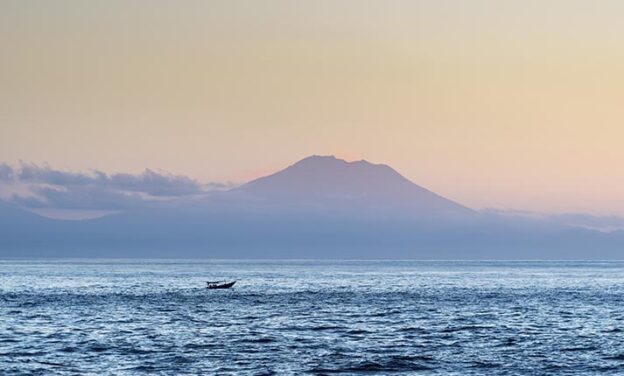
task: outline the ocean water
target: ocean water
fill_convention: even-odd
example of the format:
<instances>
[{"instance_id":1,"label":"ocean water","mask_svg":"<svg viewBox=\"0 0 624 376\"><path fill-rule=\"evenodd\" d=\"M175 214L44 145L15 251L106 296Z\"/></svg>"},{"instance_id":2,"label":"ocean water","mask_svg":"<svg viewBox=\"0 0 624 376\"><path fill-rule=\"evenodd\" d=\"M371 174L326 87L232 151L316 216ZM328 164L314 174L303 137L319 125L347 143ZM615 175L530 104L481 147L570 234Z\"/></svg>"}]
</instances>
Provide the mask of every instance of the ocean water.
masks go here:
<instances>
[{"instance_id":1,"label":"ocean water","mask_svg":"<svg viewBox=\"0 0 624 376\"><path fill-rule=\"evenodd\" d=\"M229 374L236 375L328 374L505 375L624 375L624 262L307 261L107 260L0 260L0 375L108 375L160 374L165 375ZM217 279L237 279L237 283L232 290L206 290L204 282Z\"/></svg>"}]
</instances>

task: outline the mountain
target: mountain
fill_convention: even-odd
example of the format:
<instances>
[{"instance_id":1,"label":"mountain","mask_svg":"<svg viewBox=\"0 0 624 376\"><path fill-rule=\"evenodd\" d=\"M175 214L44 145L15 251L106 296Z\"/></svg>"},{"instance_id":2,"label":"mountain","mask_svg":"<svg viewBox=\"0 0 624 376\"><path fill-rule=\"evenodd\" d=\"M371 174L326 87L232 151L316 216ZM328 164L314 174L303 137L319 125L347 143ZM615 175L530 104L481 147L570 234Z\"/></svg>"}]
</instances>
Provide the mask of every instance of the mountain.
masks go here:
<instances>
[{"instance_id":1,"label":"mountain","mask_svg":"<svg viewBox=\"0 0 624 376\"><path fill-rule=\"evenodd\" d=\"M414 184L386 165L376 165L365 161L349 162L331 157L311 156L271 175L257 179L230 191L217 193L207 198L176 201L160 201L149 206L138 206L124 212L92 220L73 221L44 218L13 205L0 202L0 257L173 257L244 258L441 259L621 259L624 246L624 231L604 233L527 218L519 218L474 211Z\"/></svg>"},{"instance_id":2,"label":"mountain","mask_svg":"<svg viewBox=\"0 0 624 376\"><path fill-rule=\"evenodd\" d=\"M373 164L364 160L353 162L349 162L330 156L310 156L274 174L252 181L234 190L250 198L254 198L269 205L277 206L286 205L290 206L295 205L329 209L341 208L346 210L371 211L392 211L421 217L445 215L474 214L472 210L413 183L385 164Z\"/></svg>"}]
</instances>

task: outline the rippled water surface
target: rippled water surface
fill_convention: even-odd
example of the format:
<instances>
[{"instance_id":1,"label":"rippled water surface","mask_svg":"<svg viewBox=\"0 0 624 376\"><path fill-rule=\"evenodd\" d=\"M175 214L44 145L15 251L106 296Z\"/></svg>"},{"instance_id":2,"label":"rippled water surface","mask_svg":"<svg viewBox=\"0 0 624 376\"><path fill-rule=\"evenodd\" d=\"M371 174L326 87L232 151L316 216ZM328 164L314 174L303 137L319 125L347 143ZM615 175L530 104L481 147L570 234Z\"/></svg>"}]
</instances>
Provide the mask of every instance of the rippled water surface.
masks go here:
<instances>
[{"instance_id":1,"label":"rippled water surface","mask_svg":"<svg viewBox=\"0 0 624 376\"><path fill-rule=\"evenodd\" d=\"M359 374L387 374L392 373L462 375L571 374L624 374L624 262L436 262L414 261L216 261L194 260L1 260L0 269L0 373L53 375L96 374L132 375L139 374ZM232 290L204 290L205 279L238 279Z\"/></svg>"}]
</instances>

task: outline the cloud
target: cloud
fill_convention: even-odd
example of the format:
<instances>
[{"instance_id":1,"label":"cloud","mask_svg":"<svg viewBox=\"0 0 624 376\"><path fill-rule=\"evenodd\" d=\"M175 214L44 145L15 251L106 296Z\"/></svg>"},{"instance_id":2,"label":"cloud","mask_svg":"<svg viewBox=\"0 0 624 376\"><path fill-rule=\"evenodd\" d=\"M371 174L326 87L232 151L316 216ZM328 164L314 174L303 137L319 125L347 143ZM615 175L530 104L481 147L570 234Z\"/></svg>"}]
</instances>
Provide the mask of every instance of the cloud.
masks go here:
<instances>
[{"instance_id":1,"label":"cloud","mask_svg":"<svg viewBox=\"0 0 624 376\"><path fill-rule=\"evenodd\" d=\"M13 169L8 164L4 163L0 163L0 182L4 182L11 181L13 178Z\"/></svg>"},{"instance_id":2,"label":"cloud","mask_svg":"<svg viewBox=\"0 0 624 376\"><path fill-rule=\"evenodd\" d=\"M171 197L202 193L205 189L201 184L194 180L185 176L156 172L147 168L140 174L118 173L109 175L103 172L96 170L89 174L56 170L46 166L42 167L32 164L22 163L19 169L12 172L21 183L46 184L66 187L87 186L95 186L107 189L131 192L143 192L153 196Z\"/></svg>"},{"instance_id":3,"label":"cloud","mask_svg":"<svg viewBox=\"0 0 624 376\"><path fill-rule=\"evenodd\" d=\"M80 186L57 187L53 186L35 186L31 187L32 195L13 195L13 201L21 206L32 209L45 208L80 209L87 209L94 210L98 209L107 210L117 210L126 209L139 206L143 206L151 201L150 199L142 196L137 193L130 193L106 188L93 185L82 185Z\"/></svg>"},{"instance_id":4,"label":"cloud","mask_svg":"<svg viewBox=\"0 0 624 376\"><path fill-rule=\"evenodd\" d=\"M146 169L140 174L121 173L109 174L96 170L87 173L58 170L50 167L21 162L16 168L4 163L0 163L0 184L5 186L4 192L11 192L10 200L24 207L34 209L43 208L105 210L121 210L166 201L206 196L212 191L227 189L231 185L218 183L202 184L189 177Z\"/></svg>"},{"instance_id":5,"label":"cloud","mask_svg":"<svg viewBox=\"0 0 624 376\"><path fill-rule=\"evenodd\" d=\"M574 226L608 232L619 230L624 230L624 218L616 216L597 216L579 213L569 213L567 214L563 214L553 215L550 217L559 222Z\"/></svg>"},{"instance_id":6,"label":"cloud","mask_svg":"<svg viewBox=\"0 0 624 376\"><path fill-rule=\"evenodd\" d=\"M552 214L519 210L486 209L481 212L484 214L494 216L535 220L566 226L577 227L604 232L611 232L620 230L624 230L624 217L612 216L598 216L582 213L574 213Z\"/></svg>"}]
</instances>

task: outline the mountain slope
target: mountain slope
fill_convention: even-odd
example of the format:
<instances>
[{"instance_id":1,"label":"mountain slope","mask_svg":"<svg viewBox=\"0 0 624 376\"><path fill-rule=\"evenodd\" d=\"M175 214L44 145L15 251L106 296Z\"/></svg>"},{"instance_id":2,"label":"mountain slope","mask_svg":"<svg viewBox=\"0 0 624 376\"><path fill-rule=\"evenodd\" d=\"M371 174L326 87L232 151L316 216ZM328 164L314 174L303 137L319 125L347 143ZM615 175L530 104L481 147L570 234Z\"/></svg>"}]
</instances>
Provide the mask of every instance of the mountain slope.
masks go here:
<instances>
[{"instance_id":1,"label":"mountain slope","mask_svg":"<svg viewBox=\"0 0 624 376\"><path fill-rule=\"evenodd\" d=\"M283 170L271 175L254 180L236 189L250 197L277 205L285 205L300 204L334 208L339 206L363 209L394 209L420 216L447 214L472 214L472 210L436 194L413 183L388 166L381 164L377 165L364 161L349 162L330 156L312 156L302 160Z\"/></svg>"}]
</instances>

